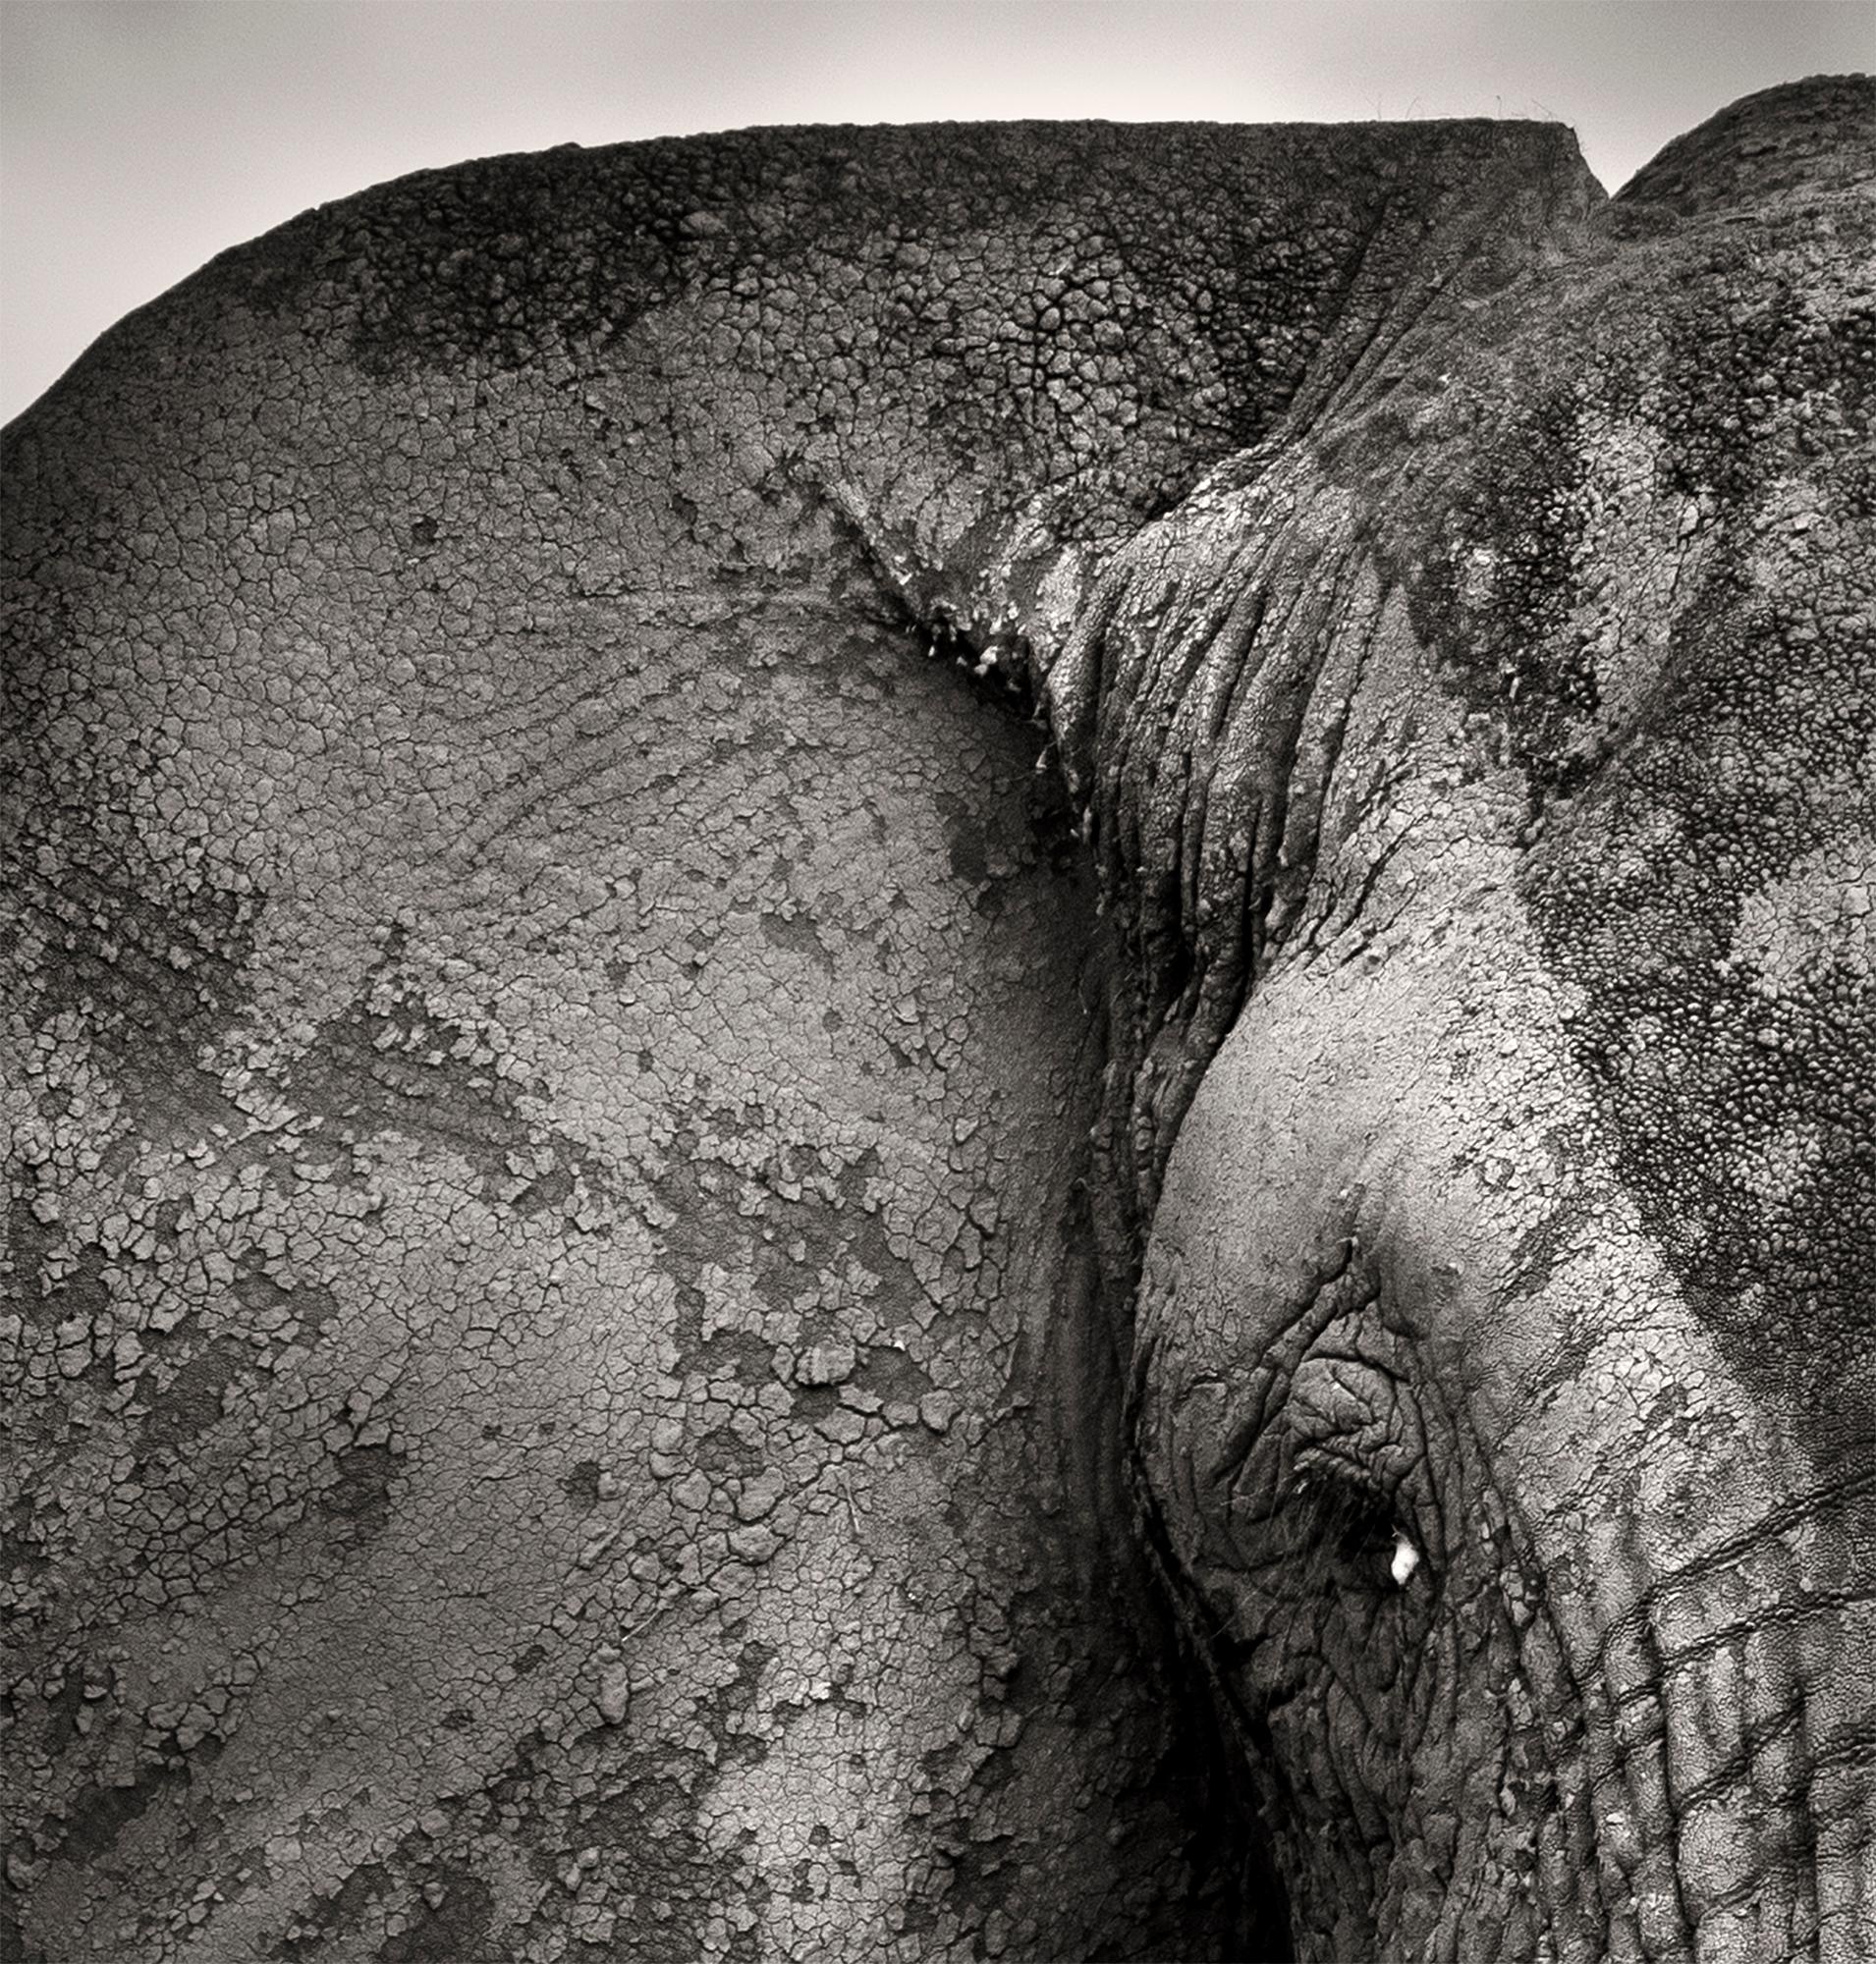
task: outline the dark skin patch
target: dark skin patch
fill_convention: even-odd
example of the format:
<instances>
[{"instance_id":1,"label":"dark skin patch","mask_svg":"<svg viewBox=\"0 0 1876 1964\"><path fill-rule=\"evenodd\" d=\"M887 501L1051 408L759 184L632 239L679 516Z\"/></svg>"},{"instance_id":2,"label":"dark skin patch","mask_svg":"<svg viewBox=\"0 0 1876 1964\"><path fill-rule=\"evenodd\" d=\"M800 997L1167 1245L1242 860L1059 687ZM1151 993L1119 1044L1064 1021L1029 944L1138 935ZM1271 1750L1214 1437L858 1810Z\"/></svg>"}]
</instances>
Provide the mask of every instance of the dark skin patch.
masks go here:
<instances>
[{"instance_id":1,"label":"dark skin patch","mask_svg":"<svg viewBox=\"0 0 1876 1964\"><path fill-rule=\"evenodd\" d=\"M1680 230L1686 256L1676 281L1594 296L1592 381L1561 365L1528 411L1461 477L1442 539L1410 588L1416 627L1443 654L1445 682L1500 731L1545 831L1524 861L1519 887L1547 966L1583 995L1569 1039L1617 1146L1617 1166L1668 1266L1748 1390L1791 1421L1824 1471L1870 1454L1876 1421L1850 1372L1876 1334L1876 1294L1866 1257L1876 1227L1876 1117L1867 1060L1876 1053L1876 982L1829 920L1806 929L1807 954L1774 979L1739 937L1757 909L1790 910L1779 882L1852 879L1872 822L1863 763L1876 732L1869 640L1847 573L1869 512L1867 376L1876 366L1868 309L1831 310L1828 277L1803 285L1802 225L1798 246L1783 264L1768 250L1770 227ZM1667 622L1635 614L1628 563L1605 564L1585 543L1585 514L1621 460L1595 456L1601 433L1641 425L1653 476L1624 488L1651 517L1652 551L1677 554ZM1610 709L1589 641L1612 627L1631 672L1628 703ZM1835 548L1781 545L1820 521L1834 526ZM1640 637L1667 627L1658 655ZM1493 570L1467 589L1467 567Z\"/></svg>"},{"instance_id":2,"label":"dark skin patch","mask_svg":"<svg viewBox=\"0 0 1876 1964\"><path fill-rule=\"evenodd\" d=\"M1709 626L1708 661L1680 695L1674 725L1652 732L1595 785L1529 863L1523 891L1548 963L1585 993L1571 1042L1619 1142L1618 1168L1688 1297L1745 1382L1792 1417L1822 1464L1869 1450L1876 1420L1847 1373L1876 1334L1876 1305L1866 1256L1876 1226L1876 1117L1867 1061L1876 1051L1876 987L1844 947L1819 948L1790 993L1768 994L1760 967L1732 954L1748 899L1806 860L1831 856L1836 805L1849 794L1844 748L1876 734L1876 703L1847 645L1816 643L1812 661L1788 667L1776 685L1785 740L1770 735L1767 653L1779 649L1776 619L1760 619L1735 641L1724 619ZM1755 760L1744 790L1721 763L1748 742ZM1798 1170L1755 1182L1753 1168L1802 1154Z\"/></svg>"}]
</instances>

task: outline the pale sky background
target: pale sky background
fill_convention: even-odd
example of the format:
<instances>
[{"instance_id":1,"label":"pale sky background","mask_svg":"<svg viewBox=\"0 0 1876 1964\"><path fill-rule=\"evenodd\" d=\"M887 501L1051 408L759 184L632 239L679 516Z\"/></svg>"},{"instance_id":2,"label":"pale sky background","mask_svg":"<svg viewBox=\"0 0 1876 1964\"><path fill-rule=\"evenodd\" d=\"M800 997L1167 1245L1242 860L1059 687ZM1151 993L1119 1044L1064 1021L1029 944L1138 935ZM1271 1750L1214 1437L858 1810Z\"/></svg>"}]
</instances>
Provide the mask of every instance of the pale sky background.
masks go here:
<instances>
[{"instance_id":1,"label":"pale sky background","mask_svg":"<svg viewBox=\"0 0 1876 1964\"><path fill-rule=\"evenodd\" d=\"M1186 0L1174 5L1082 0L0 0L0 421L30 403L105 327L222 250L319 203L412 170L492 153L769 124L1038 117L1250 122L1479 115L1558 119L1575 128L1591 169L1614 191L1668 139L1745 92L1807 74L1876 68L1876 0Z\"/></svg>"}]
</instances>

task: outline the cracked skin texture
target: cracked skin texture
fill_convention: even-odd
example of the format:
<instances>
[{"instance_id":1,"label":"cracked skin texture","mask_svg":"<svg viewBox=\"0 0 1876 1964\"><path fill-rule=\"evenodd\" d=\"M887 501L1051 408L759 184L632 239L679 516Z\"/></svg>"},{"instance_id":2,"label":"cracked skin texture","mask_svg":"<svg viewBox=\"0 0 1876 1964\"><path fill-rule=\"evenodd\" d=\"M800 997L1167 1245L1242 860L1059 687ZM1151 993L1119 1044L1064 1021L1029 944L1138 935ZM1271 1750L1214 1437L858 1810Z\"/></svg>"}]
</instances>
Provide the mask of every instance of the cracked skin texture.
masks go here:
<instances>
[{"instance_id":1,"label":"cracked skin texture","mask_svg":"<svg viewBox=\"0 0 1876 1964\"><path fill-rule=\"evenodd\" d=\"M12 1518L10 1825L23 1944L75 1957L1058 1957L1234 1948L1259 1918L1187 1784L1164 1640L1134 1576L1090 1278L1070 1230L1101 1056L1076 979L1093 947L1087 878L1037 842L1033 734L924 649L961 631L1013 664L1072 607L1083 566L1366 344L1401 278L1582 201L1581 170L1561 133L1471 127L1365 132L1024 130L775 134L496 161L387 187L233 253L114 335L11 434L10 830L21 871L10 1015L19 1508Z\"/></svg>"},{"instance_id":2,"label":"cracked skin texture","mask_svg":"<svg viewBox=\"0 0 1876 1964\"><path fill-rule=\"evenodd\" d=\"M1770 99L1601 205L1566 132L1522 126L779 132L493 161L390 185L244 246L123 325L8 433L9 1135L8 1926L28 1958L1220 1958L1295 1945L1318 1957L1499 1931L1497 1955L1578 1954L1597 1929L1669 1956L1693 1903L1738 1909L1741 1831L1663 1833L1647 1757L1603 1752L1657 1542L1595 1529L1558 1472L1565 1417L1634 1459L1618 1364L1692 1382L1642 1480L1719 1479L1762 1441L1756 1488L1822 1493L1782 1571L1716 1568L1774 1626L1784 1678L1840 1676L1807 1737L1852 1747L1872 1695L1847 1664L1867 1598L1860 1281L1817 1223L1870 1192L1851 1122L1867 1079L1867 942L1833 940L1866 703L1846 682L1869 473L1853 273L1869 219L1844 136L1869 100L1838 83ZM1381 1282L1321 1292L1363 1363L1457 1412L1415 1478L1506 1557L1474 1573L1421 1522L1430 1669L1399 1710L1339 1652L1294 1521L1252 1506L1228 1558L1186 1478L1214 1405L1241 1456L1243 1386L1384 1465L1387 1425L1348 1425L1349 1386L1290 1399L1288 1248L1340 1276L1349 1233L1385 1251ZM1815 635L1779 681L1803 712L1788 748L1705 740L1754 715L1745 622L1789 590L1814 596ZM1845 1910L1828 1833L1868 1819L1849 1749L1811 1853L1786 1851L1788 1929ZM1745 1251L1775 1330L1812 1314L1851 1351L1829 1372L1753 1345L1723 1274ZM1737 963L1676 1082L1623 1030L1674 1019L1716 934ZM1783 1078L1734 1038L1774 976ZM1543 1777L1510 1688L1576 1727ZM1092 850L1068 829L1025 706L1043 711ZM1208 1669L1247 1761L1209 1761ZM1596 1327L1572 1259L1630 1291ZM1665 1735L1726 1768L1695 1708ZM1564 1608L1499 1614L1516 1572ZM1687 1591L1662 1599L1696 1638L1718 1612ZM1446 1125L1451 1166L1408 1153Z\"/></svg>"},{"instance_id":3,"label":"cracked skin texture","mask_svg":"<svg viewBox=\"0 0 1876 1964\"><path fill-rule=\"evenodd\" d=\"M1144 1498L1257 1776L1303 1957L1861 1959L1876 1926L1876 1299L1868 1257L1876 1236L1876 508L1872 508L1876 87L1829 80L1748 100L1677 144L1578 231L1563 264L1428 315L1338 408L1227 466L1116 557L1051 681L1131 956L1112 965L1122 1058L1104 1128L1121 1203L1150 1225L1132 1349Z\"/></svg>"}]
</instances>

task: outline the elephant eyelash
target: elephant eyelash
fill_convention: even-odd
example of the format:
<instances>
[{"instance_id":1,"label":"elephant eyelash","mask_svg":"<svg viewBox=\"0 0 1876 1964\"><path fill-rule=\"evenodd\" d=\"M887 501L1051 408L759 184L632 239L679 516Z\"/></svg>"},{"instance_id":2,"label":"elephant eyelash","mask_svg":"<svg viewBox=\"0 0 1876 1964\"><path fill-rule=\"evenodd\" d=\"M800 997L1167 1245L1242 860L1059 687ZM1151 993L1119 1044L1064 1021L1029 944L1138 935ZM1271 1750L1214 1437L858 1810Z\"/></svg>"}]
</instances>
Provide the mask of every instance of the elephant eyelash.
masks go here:
<instances>
[{"instance_id":1,"label":"elephant eyelash","mask_svg":"<svg viewBox=\"0 0 1876 1964\"><path fill-rule=\"evenodd\" d=\"M1406 1590L1425 1559L1417 1540L1402 1520L1396 1499L1369 1474L1338 1455L1313 1455L1319 1463L1299 1467L1292 1487L1293 1501L1307 1515L1302 1541L1338 1588L1395 1592Z\"/></svg>"}]
</instances>

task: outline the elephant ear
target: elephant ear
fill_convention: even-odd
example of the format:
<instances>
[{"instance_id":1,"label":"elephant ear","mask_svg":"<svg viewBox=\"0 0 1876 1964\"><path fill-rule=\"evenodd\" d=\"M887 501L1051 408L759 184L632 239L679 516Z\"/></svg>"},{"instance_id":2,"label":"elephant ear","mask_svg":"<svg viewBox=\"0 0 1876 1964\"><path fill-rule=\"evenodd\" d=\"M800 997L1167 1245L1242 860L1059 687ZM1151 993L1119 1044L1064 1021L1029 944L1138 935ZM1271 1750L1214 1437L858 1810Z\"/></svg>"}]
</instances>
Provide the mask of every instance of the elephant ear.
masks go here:
<instances>
[{"instance_id":1,"label":"elephant ear","mask_svg":"<svg viewBox=\"0 0 1876 1964\"><path fill-rule=\"evenodd\" d=\"M416 178L296 221L131 318L10 431L7 717L10 1477L7 1822L20 1942L65 1954L550 1956L576 1940L641 1957L1266 1948L1276 1905L1246 1899L1244 1836L1203 1783L1184 1680L1137 1570L1102 1295L1128 1281L1087 1254L1082 1192L1105 1050L1091 889L1022 710L1101 560L1204 471L1371 360L1413 256L1542 225L1579 193L1580 168L1552 134L1434 125L1397 132L1010 130L772 134L503 160Z\"/></svg>"}]
</instances>

